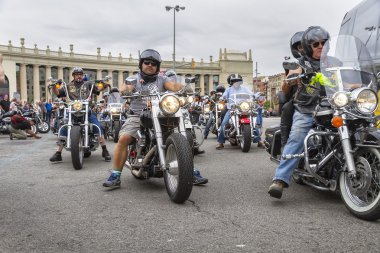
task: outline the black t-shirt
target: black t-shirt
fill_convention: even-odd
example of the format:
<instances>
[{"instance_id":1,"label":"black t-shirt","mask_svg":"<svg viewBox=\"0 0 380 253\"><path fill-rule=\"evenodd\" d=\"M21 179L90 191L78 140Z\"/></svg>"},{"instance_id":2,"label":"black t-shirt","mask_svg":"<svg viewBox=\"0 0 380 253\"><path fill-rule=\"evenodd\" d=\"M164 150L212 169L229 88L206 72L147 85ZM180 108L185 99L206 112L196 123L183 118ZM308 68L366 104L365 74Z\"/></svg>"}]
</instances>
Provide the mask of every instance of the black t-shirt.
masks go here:
<instances>
[{"instance_id":1,"label":"black t-shirt","mask_svg":"<svg viewBox=\"0 0 380 253\"><path fill-rule=\"evenodd\" d=\"M11 103L8 99L8 101L2 100L0 101L0 105L6 113L7 111L8 113L9 109Z\"/></svg>"}]
</instances>

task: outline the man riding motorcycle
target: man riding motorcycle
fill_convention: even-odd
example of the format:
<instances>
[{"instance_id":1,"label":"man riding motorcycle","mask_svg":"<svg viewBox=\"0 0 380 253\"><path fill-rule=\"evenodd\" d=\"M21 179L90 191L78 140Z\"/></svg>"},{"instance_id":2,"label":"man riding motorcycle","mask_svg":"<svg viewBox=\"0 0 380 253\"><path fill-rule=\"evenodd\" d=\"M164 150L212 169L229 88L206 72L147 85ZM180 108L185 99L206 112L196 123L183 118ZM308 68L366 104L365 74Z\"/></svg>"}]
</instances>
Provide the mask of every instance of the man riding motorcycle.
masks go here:
<instances>
[{"instance_id":1,"label":"man riding motorcycle","mask_svg":"<svg viewBox=\"0 0 380 253\"><path fill-rule=\"evenodd\" d=\"M69 83L67 88L69 94L66 94L65 89L62 87L58 89L54 86L52 87L52 91L56 94L58 98L64 97L68 96L70 100L74 100L80 98L80 92L81 86L86 83L83 80L84 73L82 68L73 68L72 74L73 80ZM111 157L107 149L105 142L103 133L100 133L99 138L99 142L102 148L102 157L104 157L106 161L110 161ZM51 162L59 162L63 160L61 154L63 147L62 143L58 141L57 144L57 151L50 159ZM96 125L100 128L100 124L95 115L97 114L91 113L89 117L89 122ZM95 86L92 95L98 95L101 91ZM61 130L60 136L67 136L67 129L65 128ZM98 131L95 126L94 131Z\"/></svg>"},{"instance_id":2,"label":"man riding motorcycle","mask_svg":"<svg viewBox=\"0 0 380 253\"><path fill-rule=\"evenodd\" d=\"M298 87L294 97L294 102L293 102L295 110L293 116L293 122L289 138L283 150L283 155L292 154L298 154L302 152L304 147L304 139L313 125L313 119L312 114L319 100L320 95L323 94L324 88L321 84L317 83L314 85L311 84L307 77L302 80L297 79L295 82L292 82L287 85L297 85ZM323 46L326 41L330 39L329 33L323 28L319 26L311 26L303 34L301 42L305 55L299 59L299 63L307 69L314 73L320 71L320 59ZM272 185L269 188L269 193L271 197L277 198L281 198L282 194L284 188L289 186L292 174L298 163L299 159L291 159L287 160L281 159L280 163L276 170ZM298 68L298 73L302 73L302 69Z\"/></svg>"},{"instance_id":3,"label":"man riding motorcycle","mask_svg":"<svg viewBox=\"0 0 380 253\"><path fill-rule=\"evenodd\" d=\"M159 75L160 71L161 57L157 51L152 49L147 49L142 52L140 56L139 65L140 72L135 75L138 81L136 85L126 84L121 88L120 92L123 93L125 92L130 93L136 91L151 91L149 92L157 91L162 92L167 90L172 91L178 91L182 89L182 85L173 81L164 75ZM127 159L127 147L138 137L137 133L140 128L140 117L133 117L141 115L146 105L145 101L142 99L135 99L131 101L130 108L130 115L120 129L118 142L115 146L114 153L114 157L111 174L107 181L103 183L103 187L116 188L120 187L121 182L120 177L125 163Z\"/></svg>"},{"instance_id":4,"label":"man riding motorcycle","mask_svg":"<svg viewBox=\"0 0 380 253\"><path fill-rule=\"evenodd\" d=\"M216 110L219 108L216 108L215 103L217 103L222 94L225 92L225 87L221 84L219 84L216 88L216 89L213 94L211 90L210 94L210 97L213 101L214 103L210 106L212 106L210 109L210 116L207 122L204 132L204 139L207 139L209 133L211 128L214 121L218 119L214 119L214 110Z\"/></svg>"},{"instance_id":5,"label":"man riding motorcycle","mask_svg":"<svg viewBox=\"0 0 380 253\"><path fill-rule=\"evenodd\" d=\"M230 100L231 99L233 94L241 93L252 94L252 92L245 87L241 85L243 81L242 75L238 74L231 74L228 78L227 80L230 85L230 86L223 94L221 98L227 100L227 111L220 126L220 129L218 133L218 144L215 148L219 150L224 148L225 139L224 132L224 128L231 118L230 111L232 104Z\"/></svg>"}]
</instances>

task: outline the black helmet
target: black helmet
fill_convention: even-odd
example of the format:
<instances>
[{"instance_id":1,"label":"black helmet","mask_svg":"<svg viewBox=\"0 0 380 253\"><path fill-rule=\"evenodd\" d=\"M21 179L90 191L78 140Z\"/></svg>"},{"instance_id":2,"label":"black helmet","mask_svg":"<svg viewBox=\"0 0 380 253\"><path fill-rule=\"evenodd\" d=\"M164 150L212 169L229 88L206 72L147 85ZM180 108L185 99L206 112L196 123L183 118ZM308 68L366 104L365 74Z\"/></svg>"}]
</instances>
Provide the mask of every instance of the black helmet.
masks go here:
<instances>
[{"instance_id":1,"label":"black helmet","mask_svg":"<svg viewBox=\"0 0 380 253\"><path fill-rule=\"evenodd\" d=\"M219 84L216 88L216 92L218 93L221 92L219 93L224 93L225 91L225 87L221 84Z\"/></svg>"},{"instance_id":2,"label":"black helmet","mask_svg":"<svg viewBox=\"0 0 380 253\"><path fill-rule=\"evenodd\" d=\"M157 74L160 70L160 63L162 62L160 54L155 50L151 49L145 49L140 55L139 65L140 71L142 68L142 64L144 60L149 60L147 59L157 62Z\"/></svg>"},{"instance_id":3,"label":"black helmet","mask_svg":"<svg viewBox=\"0 0 380 253\"><path fill-rule=\"evenodd\" d=\"M230 74L232 75L228 76L227 81L230 86L235 82L239 81L243 81L243 79L241 75L236 73L237 74Z\"/></svg>"},{"instance_id":4,"label":"black helmet","mask_svg":"<svg viewBox=\"0 0 380 253\"><path fill-rule=\"evenodd\" d=\"M323 28L319 26L310 26L304 33L302 37L301 44L305 53L307 57L312 57L312 49L311 45L313 42L317 42L323 40L329 40L330 36L328 32Z\"/></svg>"},{"instance_id":5,"label":"black helmet","mask_svg":"<svg viewBox=\"0 0 380 253\"><path fill-rule=\"evenodd\" d=\"M302 56L298 49L298 45L301 45L302 35L305 33L302 31L295 33L290 40L290 48L293 56L298 59L299 58Z\"/></svg>"},{"instance_id":6,"label":"black helmet","mask_svg":"<svg viewBox=\"0 0 380 253\"><path fill-rule=\"evenodd\" d=\"M72 71L72 76L75 74L84 74L84 73L83 69L79 67L75 67Z\"/></svg>"}]
</instances>

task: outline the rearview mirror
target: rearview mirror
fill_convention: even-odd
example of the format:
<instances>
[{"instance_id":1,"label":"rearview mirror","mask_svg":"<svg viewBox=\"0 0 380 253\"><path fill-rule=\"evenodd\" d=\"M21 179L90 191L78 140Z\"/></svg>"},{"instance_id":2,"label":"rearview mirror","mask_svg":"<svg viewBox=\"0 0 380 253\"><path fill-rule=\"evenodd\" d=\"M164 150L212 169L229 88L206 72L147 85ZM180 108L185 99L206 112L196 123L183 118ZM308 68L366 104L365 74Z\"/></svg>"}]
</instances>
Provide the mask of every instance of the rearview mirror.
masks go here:
<instances>
[{"instance_id":1,"label":"rearview mirror","mask_svg":"<svg viewBox=\"0 0 380 253\"><path fill-rule=\"evenodd\" d=\"M298 61L296 60L292 60L294 61L284 61L283 64L283 68L286 70L295 70L301 67L300 66L300 65Z\"/></svg>"}]
</instances>

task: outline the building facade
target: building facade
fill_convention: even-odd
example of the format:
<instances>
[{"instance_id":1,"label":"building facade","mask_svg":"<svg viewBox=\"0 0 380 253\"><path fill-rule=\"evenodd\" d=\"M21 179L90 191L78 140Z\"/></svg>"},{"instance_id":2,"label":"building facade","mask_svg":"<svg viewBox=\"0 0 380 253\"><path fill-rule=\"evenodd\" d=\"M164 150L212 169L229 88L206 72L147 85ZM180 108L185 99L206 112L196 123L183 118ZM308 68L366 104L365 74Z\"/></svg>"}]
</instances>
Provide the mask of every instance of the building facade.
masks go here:
<instances>
[{"instance_id":1,"label":"building facade","mask_svg":"<svg viewBox=\"0 0 380 253\"><path fill-rule=\"evenodd\" d=\"M124 58L120 53L118 57L113 57L110 52L107 56L101 56L101 49L97 48L97 55L87 55L74 53L74 46L70 44L70 52L63 52L61 48L57 51L50 50L49 46L43 50L39 49L36 44L33 48L25 48L25 40L21 38L20 43L20 47L13 46L10 40L8 45L0 45L0 52L3 56L3 64L7 81L5 85L0 88L0 96L7 94L11 97L17 97L22 101L29 101L27 102L39 101L43 98L47 99L51 97L47 88L47 81L51 76L55 79L62 79L67 83L71 78L71 72L74 67L82 67L91 80L99 80L106 76L112 77L113 86L117 87L121 87L126 77L138 72L138 56L134 57L130 54L128 58ZM181 60L176 62L176 70L177 74L187 76L196 76L196 81L195 88L200 90L201 95L207 94L216 87L219 83L226 85L226 80L229 74L239 72L243 77L244 81L248 84L252 85L253 66L251 49L247 52L230 51L226 49L219 49L219 59L215 62L210 55L210 59L207 63L202 60L197 62L193 59L190 61ZM163 61L161 65L161 69L170 69L173 65L173 61Z\"/></svg>"}]
</instances>

